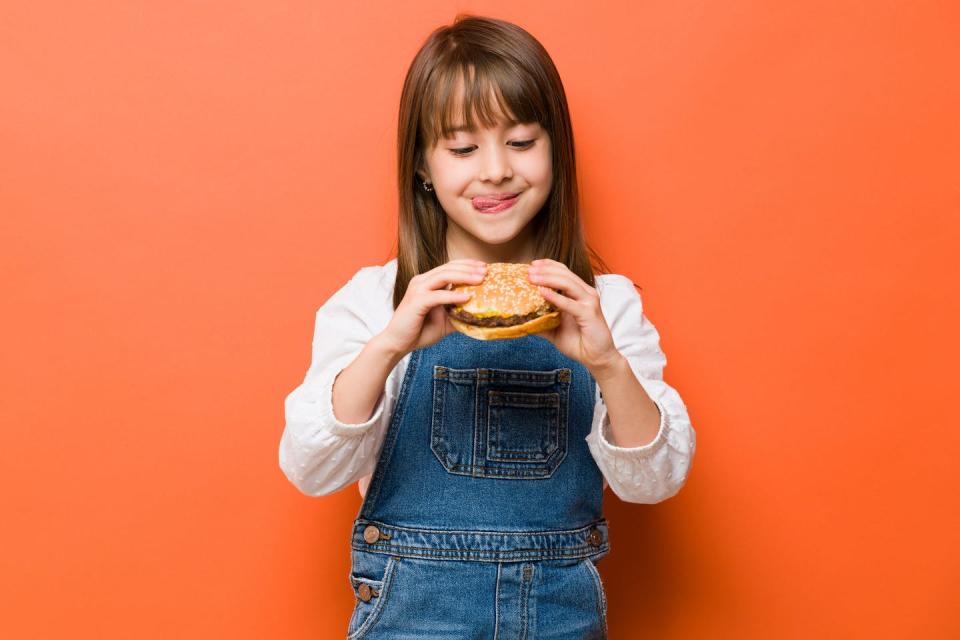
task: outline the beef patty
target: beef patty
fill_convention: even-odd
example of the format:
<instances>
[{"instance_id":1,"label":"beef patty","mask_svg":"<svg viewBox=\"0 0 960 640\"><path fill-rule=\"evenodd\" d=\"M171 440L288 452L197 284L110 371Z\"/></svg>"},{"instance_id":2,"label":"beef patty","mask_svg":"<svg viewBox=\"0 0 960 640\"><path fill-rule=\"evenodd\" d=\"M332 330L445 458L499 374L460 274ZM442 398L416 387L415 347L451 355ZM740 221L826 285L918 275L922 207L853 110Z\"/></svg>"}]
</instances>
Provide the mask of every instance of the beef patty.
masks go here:
<instances>
[{"instance_id":1,"label":"beef patty","mask_svg":"<svg viewBox=\"0 0 960 640\"><path fill-rule=\"evenodd\" d=\"M466 323L483 327L493 327L512 326L522 324L531 320L543 314L537 312L533 312L525 315L517 316L517 315L502 317L503 316L478 317L461 309L449 312L451 316Z\"/></svg>"}]
</instances>

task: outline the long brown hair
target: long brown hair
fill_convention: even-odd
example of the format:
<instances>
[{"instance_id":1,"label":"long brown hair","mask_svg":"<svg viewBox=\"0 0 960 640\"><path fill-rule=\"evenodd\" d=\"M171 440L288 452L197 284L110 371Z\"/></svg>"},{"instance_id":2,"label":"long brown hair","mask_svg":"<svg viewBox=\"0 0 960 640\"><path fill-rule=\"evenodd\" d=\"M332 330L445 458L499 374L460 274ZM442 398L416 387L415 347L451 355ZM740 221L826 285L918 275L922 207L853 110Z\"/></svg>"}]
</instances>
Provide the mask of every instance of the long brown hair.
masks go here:
<instances>
[{"instance_id":1,"label":"long brown hair","mask_svg":"<svg viewBox=\"0 0 960 640\"><path fill-rule=\"evenodd\" d=\"M486 128L496 124L495 110L489 96L493 95L501 112L522 123L538 122L549 134L552 146L553 186L547 201L533 219L536 256L561 262L591 286L595 286L594 273L610 273L610 269L584 239L581 223L572 128L565 93L558 71L544 47L524 29L506 21L459 13L452 24L435 29L413 59L403 84L398 119L398 177L399 197L397 273L393 297L394 309L404 297L410 278L447 262L446 241L447 217L434 193L422 189L416 173L424 161L425 150L449 133L455 121L476 127L476 114ZM451 99L458 82L464 82L463 102L457 114Z\"/></svg>"}]
</instances>

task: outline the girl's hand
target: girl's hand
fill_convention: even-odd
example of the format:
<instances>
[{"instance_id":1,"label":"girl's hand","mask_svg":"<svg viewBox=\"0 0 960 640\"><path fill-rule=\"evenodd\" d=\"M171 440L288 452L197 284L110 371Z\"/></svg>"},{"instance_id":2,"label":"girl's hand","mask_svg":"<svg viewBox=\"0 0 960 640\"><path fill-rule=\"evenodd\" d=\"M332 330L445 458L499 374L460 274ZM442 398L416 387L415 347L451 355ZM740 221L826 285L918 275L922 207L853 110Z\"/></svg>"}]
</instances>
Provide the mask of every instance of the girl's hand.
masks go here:
<instances>
[{"instance_id":1,"label":"girl's hand","mask_svg":"<svg viewBox=\"0 0 960 640\"><path fill-rule=\"evenodd\" d=\"M600 298L597 290L586 283L563 263L547 259L532 261L528 275L530 282L538 286L542 296L560 310L561 325L537 334L551 342L562 353L584 364L592 373L604 369L621 356L614 344L611 332L601 311Z\"/></svg>"},{"instance_id":2,"label":"girl's hand","mask_svg":"<svg viewBox=\"0 0 960 640\"><path fill-rule=\"evenodd\" d=\"M401 301L387 326L380 336L400 357L414 350L431 345L455 330L449 320L444 304L462 304L471 298L471 293L449 291L445 287L456 284L479 284L486 275L486 265L481 261L469 259L458 259L446 263L412 278Z\"/></svg>"}]
</instances>

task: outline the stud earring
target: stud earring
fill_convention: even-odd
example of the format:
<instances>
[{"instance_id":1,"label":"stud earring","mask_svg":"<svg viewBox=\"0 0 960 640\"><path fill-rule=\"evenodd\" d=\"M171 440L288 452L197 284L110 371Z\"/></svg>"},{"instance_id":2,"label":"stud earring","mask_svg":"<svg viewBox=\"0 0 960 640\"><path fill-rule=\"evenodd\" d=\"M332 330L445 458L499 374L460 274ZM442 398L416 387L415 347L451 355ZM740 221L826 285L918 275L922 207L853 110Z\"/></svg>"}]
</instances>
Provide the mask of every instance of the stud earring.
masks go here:
<instances>
[{"instance_id":1,"label":"stud earring","mask_svg":"<svg viewBox=\"0 0 960 640\"><path fill-rule=\"evenodd\" d=\"M424 190L429 191L427 192L433 191L432 185L426 181L422 181L423 186Z\"/></svg>"}]
</instances>

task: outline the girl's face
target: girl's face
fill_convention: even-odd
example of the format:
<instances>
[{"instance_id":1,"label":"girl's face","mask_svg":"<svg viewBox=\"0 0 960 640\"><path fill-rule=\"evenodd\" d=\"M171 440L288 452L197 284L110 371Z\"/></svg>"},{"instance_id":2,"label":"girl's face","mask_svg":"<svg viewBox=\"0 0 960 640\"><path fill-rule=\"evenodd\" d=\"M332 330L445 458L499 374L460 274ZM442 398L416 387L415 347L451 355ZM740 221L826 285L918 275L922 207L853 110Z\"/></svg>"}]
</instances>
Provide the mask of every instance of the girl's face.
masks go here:
<instances>
[{"instance_id":1,"label":"girl's face","mask_svg":"<svg viewBox=\"0 0 960 640\"><path fill-rule=\"evenodd\" d=\"M420 178L432 184L438 201L448 216L447 237L447 259L473 258L489 262L529 262L535 260L531 221L547 200L552 186L552 166L551 143L548 132L536 123L512 123L501 116L496 127L470 132L462 129L425 151L426 169L418 172ZM474 199L502 194L518 194L510 207L496 213L484 212L483 202Z\"/></svg>"}]
</instances>

